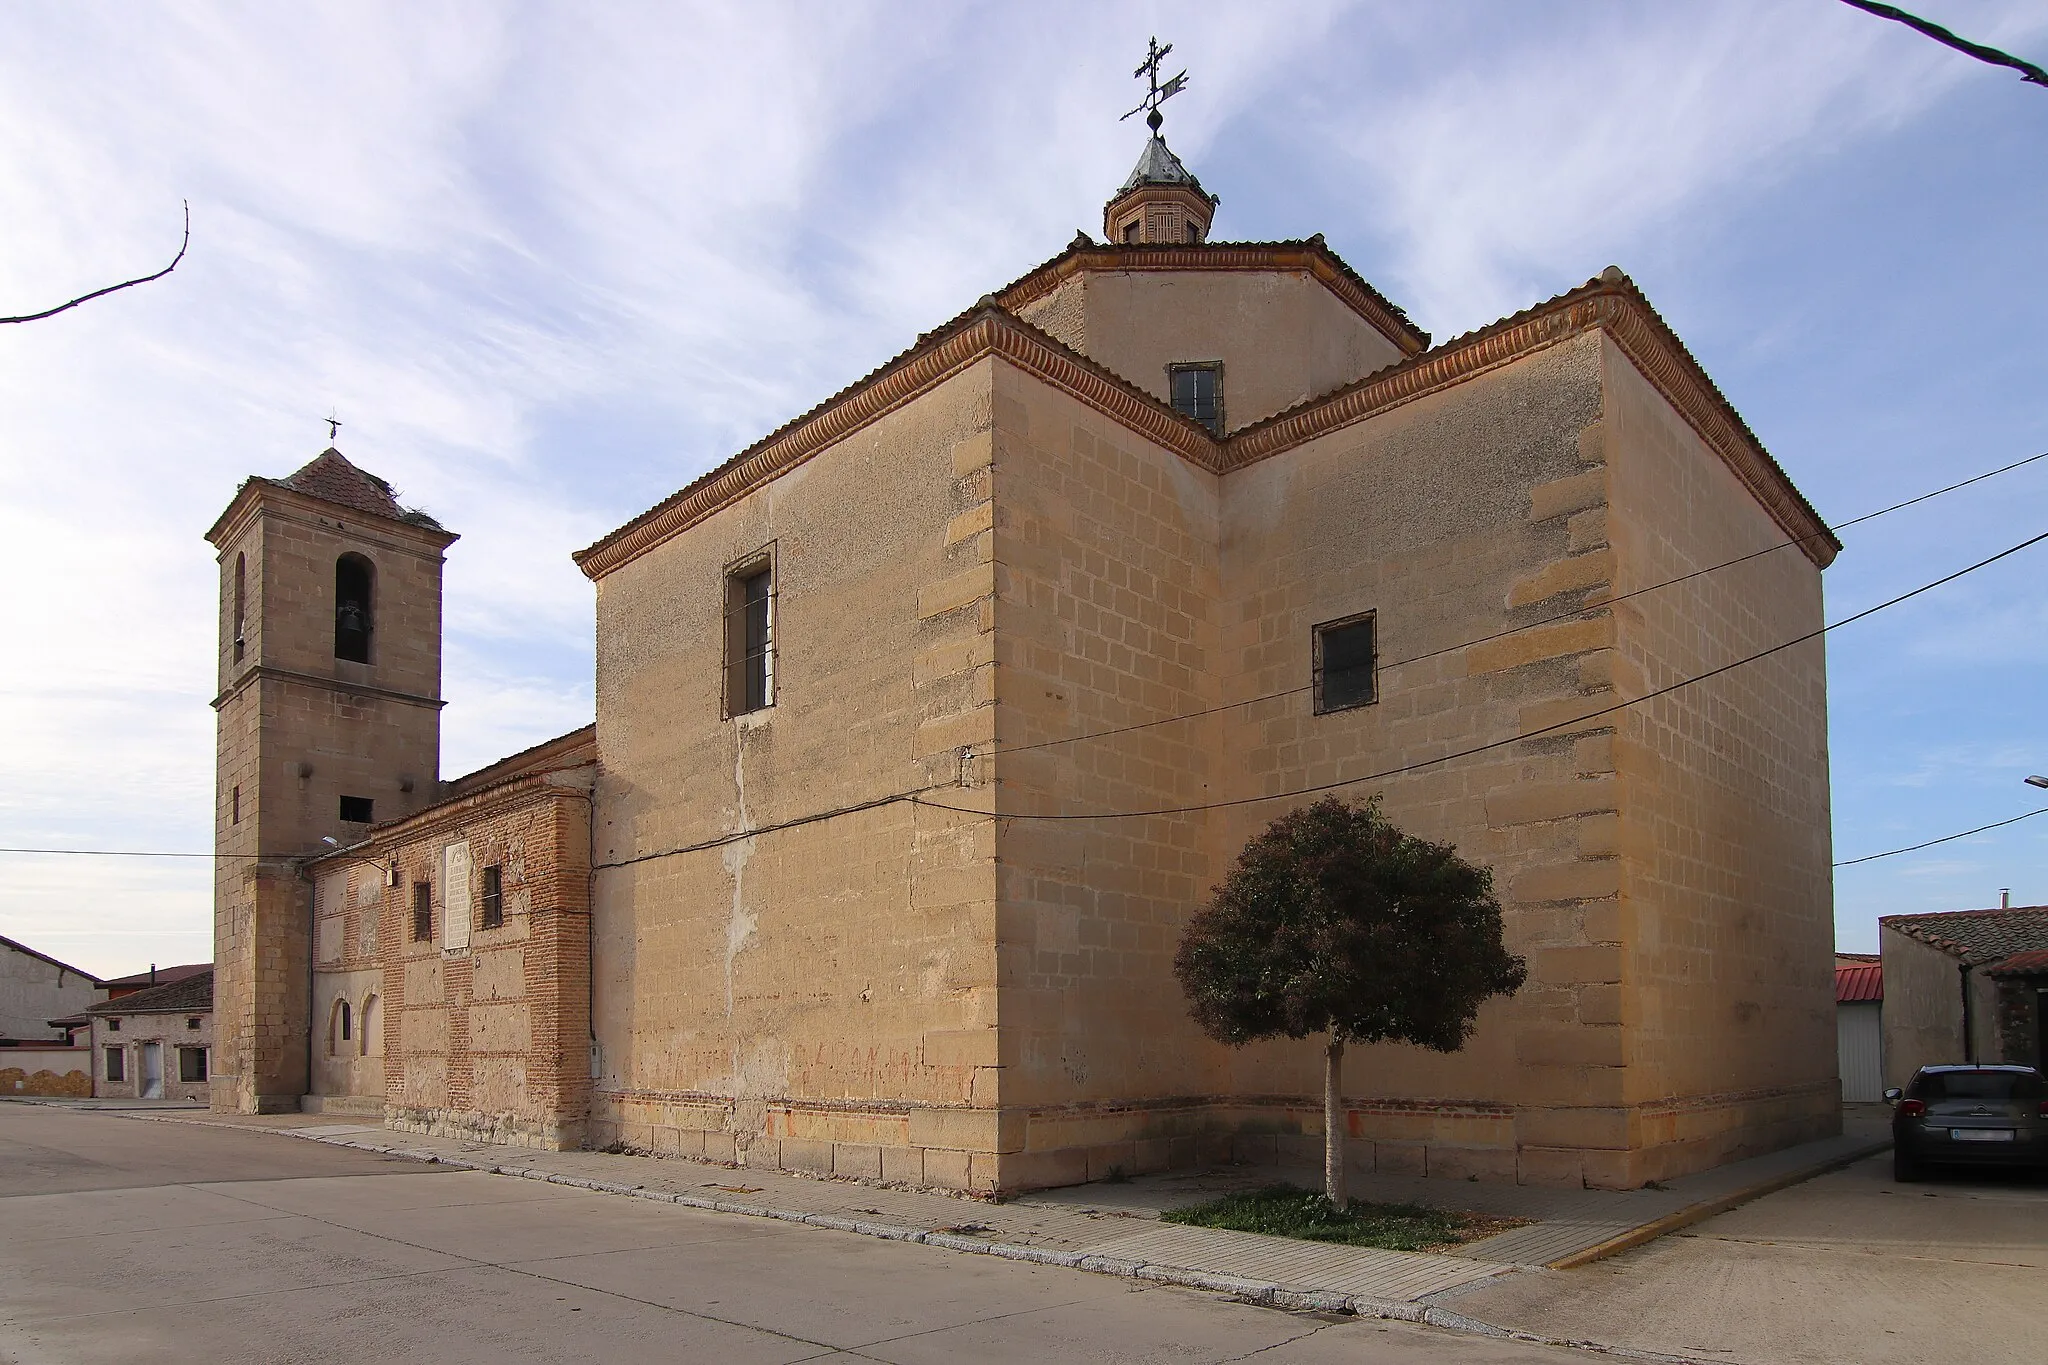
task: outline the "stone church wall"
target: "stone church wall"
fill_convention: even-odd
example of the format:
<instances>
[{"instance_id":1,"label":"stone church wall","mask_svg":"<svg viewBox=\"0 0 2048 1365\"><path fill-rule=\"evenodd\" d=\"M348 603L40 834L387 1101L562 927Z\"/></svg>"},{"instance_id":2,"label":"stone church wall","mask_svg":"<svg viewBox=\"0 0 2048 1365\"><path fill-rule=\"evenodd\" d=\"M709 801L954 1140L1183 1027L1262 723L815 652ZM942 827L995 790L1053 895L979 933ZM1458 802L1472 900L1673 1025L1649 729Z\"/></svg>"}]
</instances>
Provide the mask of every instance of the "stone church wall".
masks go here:
<instances>
[{"instance_id":1,"label":"stone church wall","mask_svg":"<svg viewBox=\"0 0 2048 1365\"><path fill-rule=\"evenodd\" d=\"M1621 922L1628 1044L1628 1120L1601 1140L1634 1148L1629 1181L1666 1177L1840 1131L1831 953L1834 935L1824 645L1816 639L1619 713L1614 742L1620 790ZM1771 552L1620 603L1613 696L1639 696L1817 630L1823 625L1821 573L1695 431L1612 342L1602 354L1607 404L1602 438L1617 592L1632 592L1763 550Z\"/></svg>"},{"instance_id":2,"label":"stone church wall","mask_svg":"<svg viewBox=\"0 0 2048 1365\"><path fill-rule=\"evenodd\" d=\"M598 1050L591 1142L799 1169L987 1189L995 1184L995 875L990 820L893 802L776 831L773 826L927 787L954 806L988 799L962 749L992 738L992 598L997 575L990 528L990 361L983 360L605 576L598 582L597 739L605 761L596 800L593 1011ZM773 555L775 704L740 718L724 714L723 617L728 572ZM769 831L736 843L703 845L741 826Z\"/></svg>"}]
</instances>

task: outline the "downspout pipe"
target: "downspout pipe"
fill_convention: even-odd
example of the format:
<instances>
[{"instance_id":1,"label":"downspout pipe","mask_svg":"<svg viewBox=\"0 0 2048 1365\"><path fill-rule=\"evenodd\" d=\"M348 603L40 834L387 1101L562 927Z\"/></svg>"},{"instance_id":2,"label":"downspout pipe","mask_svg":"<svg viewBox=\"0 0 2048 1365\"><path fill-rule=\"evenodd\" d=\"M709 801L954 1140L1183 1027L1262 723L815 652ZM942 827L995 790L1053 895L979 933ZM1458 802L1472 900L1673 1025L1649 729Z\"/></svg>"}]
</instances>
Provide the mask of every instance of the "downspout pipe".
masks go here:
<instances>
[{"instance_id":1,"label":"downspout pipe","mask_svg":"<svg viewBox=\"0 0 2048 1365\"><path fill-rule=\"evenodd\" d=\"M1966 962L1959 966L1962 1012L1963 1050L1965 1062L1974 1066L1978 1062L1973 1018L1971 980L1971 966Z\"/></svg>"}]
</instances>

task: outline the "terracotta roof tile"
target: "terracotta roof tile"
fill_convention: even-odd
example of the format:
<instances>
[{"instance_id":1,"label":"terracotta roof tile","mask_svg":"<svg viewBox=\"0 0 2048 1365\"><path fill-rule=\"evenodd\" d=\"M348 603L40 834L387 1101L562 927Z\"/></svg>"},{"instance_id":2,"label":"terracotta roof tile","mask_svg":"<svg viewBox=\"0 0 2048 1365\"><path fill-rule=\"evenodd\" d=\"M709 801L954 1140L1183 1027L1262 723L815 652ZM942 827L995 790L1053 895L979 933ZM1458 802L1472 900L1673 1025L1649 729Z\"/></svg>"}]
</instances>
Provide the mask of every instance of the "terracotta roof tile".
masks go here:
<instances>
[{"instance_id":1,"label":"terracotta roof tile","mask_svg":"<svg viewBox=\"0 0 2048 1365\"><path fill-rule=\"evenodd\" d=\"M1987 969L1991 975L2012 975L2048 973L2048 949L2037 949L2018 953Z\"/></svg>"},{"instance_id":2,"label":"terracotta roof tile","mask_svg":"<svg viewBox=\"0 0 2048 1365\"><path fill-rule=\"evenodd\" d=\"M198 1013L210 1011L213 1005L213 969L209 963L203 972L169 983L160 985L90 1007L85 1013L96 1016L160 1013Z\"/></svg>"},{"instance_id":3,"label":"terracotta roof tile","mask_svg":"<svg viewBox=\"0 0 2048 1365\"><path fill-rule=\"evenodd\" d=\"M2048 950L2048 906L2018 906L2005 908L1880 917L1880 928L1892 929L1974 965L1996 962L2036 950Z\"/></svg>"},{"instance_id":4,"label":"terracotta roof tile","mask_svg":"<svg viewBox=\"0 0 2048 1365\"><path fill-rule=\"evenodd\" d=\"M214 966L211 962L167 966L99 982L102 987L117 989L141 989L173 983L204 972L210 972Z\"/></svg>"}]
</instances>

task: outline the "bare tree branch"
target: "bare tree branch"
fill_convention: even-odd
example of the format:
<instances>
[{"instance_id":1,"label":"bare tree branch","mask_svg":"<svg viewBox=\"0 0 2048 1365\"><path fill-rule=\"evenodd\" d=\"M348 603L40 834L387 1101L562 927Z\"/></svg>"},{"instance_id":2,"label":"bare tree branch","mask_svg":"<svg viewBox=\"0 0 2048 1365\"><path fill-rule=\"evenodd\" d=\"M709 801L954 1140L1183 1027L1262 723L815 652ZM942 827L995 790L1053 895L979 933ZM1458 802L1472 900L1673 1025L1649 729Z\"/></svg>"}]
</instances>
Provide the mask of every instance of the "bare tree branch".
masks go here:
<instances>
[{"instance_id":1,"label":"bare tree branch","mask_svg":"<svg viewBox=\"0 0 2048 1365\"><path fill-rule=\"evenodd\" d=\"M1960 37L1944 27L1906 12L1892 5L1863 0L1842 0L1846 4L1877 16L1901 23L1940 43L1986 63L2008 67L2020 72L2024 81L2048 87L2048 70L1995 48L1975 43Z\"/></svg>"},{"instance_id":2,"label":"bare tree branch","mask_svg":"<svg viewBox=\"0 0 2048 1365\"><path fill-rule=\"evenodd\" d=\"M182 260L189 245L190 231L189 201L184 201L184 235L178 252L171 262L160 271L87 293L62 304L44 311L27 315L0 317L0 324L29 322L48 318L86 302L120 290L159 279L171 273Z\"/></svg>"}]
</instances>

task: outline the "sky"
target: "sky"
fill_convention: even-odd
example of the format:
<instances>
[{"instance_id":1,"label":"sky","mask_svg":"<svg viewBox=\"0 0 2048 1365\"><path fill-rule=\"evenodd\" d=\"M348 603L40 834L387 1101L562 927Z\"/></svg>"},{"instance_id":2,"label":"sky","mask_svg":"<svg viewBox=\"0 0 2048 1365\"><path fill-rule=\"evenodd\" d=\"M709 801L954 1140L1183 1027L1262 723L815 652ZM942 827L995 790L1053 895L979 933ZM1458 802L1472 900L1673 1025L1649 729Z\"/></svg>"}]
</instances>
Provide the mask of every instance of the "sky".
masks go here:
<instances>
[{"instance_id":1,"label":"sky","mask_svg":"<svg viewBox=\"0 0 2048 1365\"><path fill-rule=\"evenodd\" d=\"M593 592L568 556L1100 224L1100 210L1143 146L1130 72L1155 32L1192 75L1165 132L1220 205L1217 239L1294 239L1316 233L1441 341L1577 285L1612 262L1631 274L1827 520L1838 521L2047 449L2048 92L1831 0L1197 4L400 4L7 5L0 17L0 314L26 313L165 264L191 202L192 249L172 276L0 334L0 722L0 846L201 852L211 847L216 564L202 536L247 474L286 475L324 448L335 411L342 450L462 536L447 560L443 774L454 775L590 720ZM2048 544L1828 637L1835 856L1845 860L2048 806L2021 778L2048 769L2038 677L2048 662ZM208 860L0 854L0 932L102 976L211 956ZM2048 529L2048 461L1853 529L1824 583L1833 620ZM1877 915L2048 901L2048 817L1838 873L1838 947L1874 950ZM1922 0L1918 13L2048 65L2048 0Z\"/></svg>"}]
</instances>

